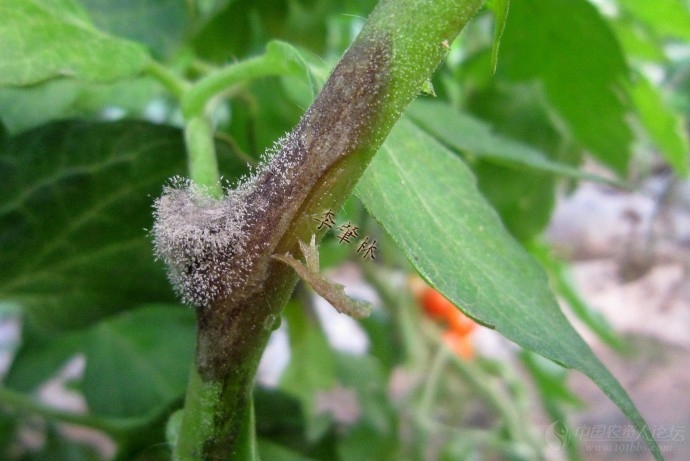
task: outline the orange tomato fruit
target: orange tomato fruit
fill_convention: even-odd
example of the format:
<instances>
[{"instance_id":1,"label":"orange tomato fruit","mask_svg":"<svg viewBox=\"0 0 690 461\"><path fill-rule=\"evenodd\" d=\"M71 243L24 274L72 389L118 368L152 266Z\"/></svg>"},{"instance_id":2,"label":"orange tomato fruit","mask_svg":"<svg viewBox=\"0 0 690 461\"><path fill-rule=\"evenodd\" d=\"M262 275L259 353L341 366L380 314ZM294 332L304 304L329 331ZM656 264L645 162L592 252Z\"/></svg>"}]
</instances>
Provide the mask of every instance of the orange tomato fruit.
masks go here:
<instances>
[{"instance_id":1,"label":"orange tomato fruit","mask_svg":"<svg viewBox=\"0 0 690 461\"><path fill-rule=\"evenodd\" d=\"M456 307L441 294L432 288L428 287L422 291L420 295L420 302L425 311L430 317L439 319L446 320L453 311L457 311Z\"/></svg>"},{"instance_id":2,"label":"orange tomato fruit","mask_svg":"<svg viewBox=\"0 0 690 461\"><path fill-rule=\"evenodd\" d=\"M477 325L475 322L460 311L456 309L456 310L453 316L448 318L449 328L461 335L467 335L475 329Z\"/></svg>"},{"instance_id":3,"label":"orange tomato fruit","mask_svg":"<svg viewBox=\"0 0 690 461\"><path fill-rule=\"evenodd\" d=\"M469 360L473 358L475 354L474 348L470 336L459 334L455 331L450 329L443 333L443 343L452 350L456 355L465 360Z\"/></svg>"},{"instance_id":4,"label":"orange tomato fruit","mask_svg":"<svg viewBox=\"0 0 690 461\"><path fill-rule=\"evenodd\" d=\"M431 317L445 322L450 329L461 335L466 335L475 329L476 323L456 308L450 301L437 291L431 287L427 287L419 294L420 302L426 313Z\"/></svg>"}]
</instances>

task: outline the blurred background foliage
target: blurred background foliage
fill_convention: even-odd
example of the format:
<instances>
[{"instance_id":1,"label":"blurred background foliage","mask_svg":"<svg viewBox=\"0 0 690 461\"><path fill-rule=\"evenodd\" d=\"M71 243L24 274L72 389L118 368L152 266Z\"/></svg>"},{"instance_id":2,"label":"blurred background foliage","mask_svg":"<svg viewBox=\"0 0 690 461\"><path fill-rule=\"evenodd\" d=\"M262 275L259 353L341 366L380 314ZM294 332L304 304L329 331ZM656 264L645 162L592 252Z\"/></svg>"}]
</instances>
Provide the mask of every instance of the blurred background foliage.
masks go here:
<instances>
[{"instance_id":1,"label":"blurred background foliage","mask_svg":"<svg viewBox=\"0 0 690 461\"><path fill-rule=\"evenodd\" d=\"M55 78L0 89L0 311L4 324L21 329L1 342L7 363L0 395L0 458L10 460L170 459L164 428L170 414L181 406L194 344L194 312L176 303L160 264L152 260L147 230L151 225L151 203L168 177L185 172L180 109L155 78L139 75L111 82ZM659 168L684 178L688 170L688 121L690 103L690 9L684 0L559 0L512 1L494 73L492 61L494 17L484 9L449 49L448 58L432 80L435 97L425 96L408 110L407 119L469 163L481 189L511 233L538 257L553 278L555 290L584 325L613 348L623 348L625 343L573 291L562 265L538 239L551 218L557 194L587 179L628 189ZM568 423L567 412L582 403L566 386L567 371L529 352L510 350L510 357L484 355L471 344L476 327L459 327L462 321L427 300L430 295L391 241L354 196L337 215L337 223L352 222L378 242L377 260L364 259L330 232L321 246L322 267L354 272L349 282L367 287L378 307L345 349L335 347L313 298L301 285L282 318L284 372L274 380L259 380L255 394L261 457L266 460L380 460L543 459L547 444L532 408L537 400L550 420ZM376 2L369 0L82 0L54 2L113 36L144 44L154 57L193 79L223 65L264 52L268 40L280 39L298 48L319 85L359 30ZM231 183L239 179L275 140L294 126L314 96L308 83L293 76L252 81L236 87L214 112L221 172ZM55 378L77 399L78 415L38 401ZM64 423L91 428L108 436L94 441ZM581 459L573 444L558 454L565 459ZM14 206L25 195L32 200L23 211ZM267 361L263 366L275 371L283 366ZM48 158L41 154L47 145L56 154ZM79 233L79 218L91 223ZM56 172L64 172L65 180L53 181Z\"/></svg>"}]
</instances>

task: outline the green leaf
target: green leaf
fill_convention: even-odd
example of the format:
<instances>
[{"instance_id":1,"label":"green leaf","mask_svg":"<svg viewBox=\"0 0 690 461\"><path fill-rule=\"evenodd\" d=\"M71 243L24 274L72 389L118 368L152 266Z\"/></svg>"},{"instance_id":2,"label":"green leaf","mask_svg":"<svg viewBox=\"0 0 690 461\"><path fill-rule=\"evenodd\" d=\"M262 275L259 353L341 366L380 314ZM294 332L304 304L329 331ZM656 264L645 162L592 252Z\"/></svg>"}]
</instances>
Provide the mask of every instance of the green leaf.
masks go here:
<instances>
[{"instance_id":1,"label":"green leaf","mask_svg":"<svg viewBox=\"0 0 690 461\"><path fill-rule=\"evenodd\" d=\"M119 81L108 84L92 83L68 79L51 80L29 87L18 87L0 88L0 117L9 133L14 134L63 118L87 117L102 118L104 108L113 108L123 111L124 114L136 116L143 113L145 105L151 101L159 92L159 87L156 82L148 78L138 78Z\"/></svg>"},{"instance_id":2,"label":"green leaf","mask_svg":"<svg viewBox=\"0 0 690 461\"><path fill-rule=\"evenodd\" d=\"M406 113L418 126L444 144L454 150L461 151L503 165L524 169L528 169L548 172L570 177L608 183L612 182L603 177L583 172L578 169L550 159L541 151L527 144L509 138L495 132L489 124L471 115L456 110L446 103L433 101L419 100L412 104Z\"/></svg>"},{"instance_id":3,"label":"green leaf","mask_svg":"<svg viewBox=\"0 0 690 461\"><path fill-rule=\"evenodd\" d=\"M139 122L120 122L109 124L66 122L47 126L10 139L0 144L0 299L10 299L20 303L42 327L64 328L84 326L106 315L144 303L174 300L162 267L153 260L151 243L146 231L152 224L151 207L152 197L158 196L166 178L184 171L184 146L181 132L176 129Z\"/></svg>"},{"instance_id":4,"label":"green leaf","mask_svg":"<svg viewBox=\"0 0 690 461\"><path fill-rule=\"evenodd\" d=\"M654 142L660 149L662 155L679 175L683 177L687 176L689 167L690 143L684 127L683 120L668 107L663 100L659 89L655 87L639 72L631 91L638 114L643 125Z\"/></svg>"},{"instance_id":5,"label":"green leaf","mask_svg":"<svg viewBox=\"0 0 690 461\"><path fill-rule=\"evenodd\" d=\"M304 456L289 449L266 440L259 440L258 446L260 458L264 460L279 461L313 461L313 459Z\"/></svg>"},{"instance_id":6,"label":"green leaf","mask_svg":"<svg viewBox=\"0 0 690 461\"><path fill-rule=\"evenodd\" d=\"M675 38L683 40L690 40L690 12L686 3L684 4L682 0L656 0L652 2L645 0L621 0L620 2L623 8L640 20L648 25L658 36L666 38Z\"/></svg>"},{"instance_id":7,"label":"green leaf","mask_svg":"<svg viewBox=\"0 0 690 461\"><path fill-rule=\"evenodd\" d=\"M641 27L638 23L627 18L608 18L609 22L626 54L630 58L637 58L646 61L653 61L664 64L667 60L662 44L647 28Z\"/></svg>"},{"instance_id":8,"label":"green leaf","mask_svg":"<svg viewBox=\"0 0 690 461\"><path fill-rule=\"evenodd\" d=\"M319 86L313 76L307 63L296 48L289 44L281 41L273 40L266 45L266 54L268 59L273 61L275 66L283 69L285 74L297 77L308 83L312 91L312 98L315 97L319 90Z\"/></svg>"},{"instance_id":9,"label":"green leaf","mask_svg":"<svg viewBox=\"0 0 690 461\"><path fill-rule=\"evenodd\" d=\"M532 165L542 163L540 158L545 158L562 168L578 163L581 153L575 146L565 128L557 126L554 120L553 111L546 100L543 90L533 83L505 85L493 79L492 83L475 94L468 102L468 109L491 126L492 130L483 137L489 142L483 143L491 150L505 151L509 147L502 142L498 145L497 140L505 140L513 144L518 141L524 145L519 149L512 149L512 158L517 159L533 159ZM521 241L528 241L543 231L548 224L556 199L556 177L552 172L523 167L521 174L516 174L515 165L502 160L478 155L465 151L477 179L480 190L497 210L507 228ZM453 126L449 124L448 131L452 134ZM529 151L538 153L539 157L533 156ZM496 149L503 143L502 149Z\"/></svg>"},{"instance_id":10,"label":"green leaf","mask_svg":"<svg viewBox=\"0 0 690 461\"><path fill-rule=\"evenodd\" d=\"M402 450L397 439L391 435L379 432L378 428L374 427L367 423L363 422L356 425L348 430L342 439L338 446L339 459L343 461L359 461L366 460L389 461L397 461L401 459L400 454Z\"/></svg>"},{"instance_id":11,"label":"green leaf","mask_svg":"<svg viewBox=\"0 0 690 461\"><path fill-rule=\"evenodd\" d=\"M2 412L0 415L0 455L9 458L8 453L18 435L19 428L22 424L16 417L8 412Z\"/></svg>"},{"instance_id":12,"label":"green leaf","mask_svg":"<svg viewBox=\"0 0 690 461\"><path fill-rule=\"evenodd\" d=\"M628 70L624 57L613 33L594 7L586 0L522 0L511 5L510 19L507 23L502 41L501 60L497 72L517 81L539 80L543 85L549 100L572 132L575 138L605 164L622 174L627 170L632 133L626 121L629 103L626 99L624 86Z\"/></svg>"},{"instance_id":13,"label":"green leaf","mask_svg":"<svg viewBox=\"0 0 690 461\"><path fill-rule=\"evenodd\" d=\"M27 393L35 391L41 385L54 376L67 361L80 351L80 346L83 341L83 334L79 332L60 333L48 332L35 326L29 318L23 318L22 325L21 344L14 356L10 367L2 383L8 388Z\"/></svg>"},{"instance_id":14,"label":"green leaf","mask_svg":"<svg viewBox=\"0 0 690 461\"><path fill-rule=\"evenodd\" d=\"M204 8L193 38L193 44L198 55L206 59L223 62L230 56L246 56L250 51L263 45L266 37L276 38L291 43L296 43L322 54L326 45L337 45L343 41L341 36L327 36L328 29L333 27L334 15L343 14L343 5L339 2L310 1L290 2L283 0L228 0L218 3L212 8ZM348 5L347 12L353 15L366 16L371 10L371 0L358 1L356 5Z\"/></svg>"},{"instance_id":15,"label":"green leaf","mask_svg":"<svg viewBox=\"0 0 690 461\"><path fill-rule=\"evenodd\" d=\"M131 417L145 415L182 397L185 389L190 368L193 362L195 342L195 316L193 310L179 305L150 305L101 322L91 330L85 345L86 365L83 381L84 394L91 411L101 416L116 417Z\"/></svg>"},{"instance_id":16,"label":"green leaf","mask_svg":"<svg viewBox=\"0 0 690 461\"><path fill-rule=\"evenodd\" d=\"M497 66L500 43L505 27L508 16L510 0L490 0L486 3L495 16L492 48L491 58L492 64L492 71L495 72Z\"/></svg>"},{"instance_id":17,"label":"green leaf","mask_svg":"<svg viewBox=\"0 0 690 461\"><path fill-rule=\"evenodd\" d=\"M468 315L480 323L495 329L509 339L558 363L585 373L619 406L643 436L659 460L657 446L638 411L623 388L597 358L564 317L548 287L548 281L542 269L521 246L507 234L494 211L489 207L476 188L474 179L461 160L409 122L403 119L394 129L383 147L366 171L355 191L367 208L389 233L422 276Z\"/></svg>"},{"instance_id":18,"label":"green leaf","mask_svg":"<svg viewBox=\"0 0 690 461\"><path fill-rule=\"evenodd\" d=\"M549 427L545 436L550 438L553 434L557 439L559 435L566 434L573 430L568 423L568 407L575 406L580 409L584 406L581 400L567 388L567 380L569 373L561 367L529 351L523 350L520 354L520 359L535 383L544 410L553 423ZM563 439L568 442L563 448L567 453L567 460L572 461L581 461L582 458L579 453L577 441L570 439ZM546 442L550 444L547 437Z\"/></svg>"},{"instance_id":19,"label":"green leaf","mask_svg":"<svg viewBox=\"0 0 690 461\"><path fill-rule=\"evenodd\" d=\"M512 169L500 166L493 163L480 161L471 166L477 179L479 190L499 214L503 223L512 236L522 242L529 242L545 230L548 225L556 203L556 178L548 173L528 172L517 173Z\"/></svg>"},{"instance_id":20,"label":"green leaf","mask_svg":"<svg viewBox=\"0 0 690 461\"><path fill-rule=\"evenodd\" d=\"M257 46L252 22L247 16L251 12L245 3L237 0L224 0L219 2L211 8L203 8L190 41L196 55L200 58L218 63L225 63L230 56L245 56L252 45ZM232 27L227 26L232 23Z\"/></svg>"},{"instance_id":21,"label":"green leaf","mask_svg":"<svg viewBox=\"0 0 690 461\"><path fill-rule=\"evenodd\" d=\"M554 291L567 305L573 314L602 341L614 349L623 350L625 345L621 338L617 336L611 325L603 314L590 306L580 295L571 277L569 264L560 260L545 246L532 241L529 248L530 253L538 259L549 275L552 281Z\"/></svg>"},{"instance_id":22,"label":"green leaf","mask_svg":"<svg viewBox=\"0 0 690 461\"><path fill-rule=\"evenodd\" d=\"M179 49L185 37L187 22L187 14L192 6L178 0L80 0L80 4L87 10L95 25L100 29L105 32L137 42L143 43L159 56L169 57Z\"/></svg>"},{"instance_id":23,"label":"green leaf","mask_svg":"<svg viewBox=\"0 0 690 461\"><path fill-rule=\"evenodd\" d=\"M541 399L552 404L568 404L582 409L585 405L580 398L571 391L567 386L567 379L569 375L569 371L551 361L547 360L542 357L527 350L522 350L519 356L521 360L526 366L539 388Z\"/></svg>"},{"instance_id":24,"label":"green leaf","mask_svg":"<svg viewBox=\"0 0 690 461\"><path fill-rule=\"evenodd\" d=\"M515 237L526 242L543 230L549 221L555 201L556 174L579 179L591 180L609 184L618 182L595 175L583 172L564 163L550 159L544 152L549 148L548 143L542 141L547 147L536 147L527 142L519 141L495 131L492 125L469 114L455 110L448 104L435 101L419 100L412 104L406 114L422 129L453 150L465 153L473 160L473 169L479 180L480 189L499 212L504 223ZM514 116L521 116L524 123L533 131L539 119L535 117L529 118L523 106L518 110L500 114L503 120L512 120ZM544 127L539 132L543 138L548 138L548 129ZM507 111L511 106L504 97L502 109ZM510 122L512 129L518 131L519 123ZM516 169L522 172L518 175Z\"/></svg>"},{"instance_id":25,"label":"green leaf","mask_svg":"<svg viewBox=\"0 0 690 461\"><path fill-rule=\"evenodd\" d=\"M67 438L60 431L58 427L50 423L45 432L45 439L44 443L38 451L29 451L26 456L21 458L24 461L64 460L77 461L97 461L103 458L98 451L93 445Z\"/></svg>"},{"instance_id":26,"label":"green leaf","mask_svg":"<svg viewBox=\"0 0 690 461\"><path fill-rule=\"evenodd\" d=\"M269 438L273 442L293 447L308 445L304 438L304 419L301 404L297 399L280 389L263 387L259 385L254 387L253 393L256 422L256 431L260 442L263 437Z\"/></svg>"},{"instance_id":27,"label":"green leaf","mask_svg":"<svg viewBox=\"0 0 690 461\"><path fill-rule=\"evenodd\" d=\"M17 133L23 130L38 126L51 120L59 118L67 112L78 96L79 89L77 83L73 80L55 80L26 88L0 88L0 116L9 133Z\"/></svg>"},{"instance_id":28,"label":"green leaf","mask_svg":"<svg viewBox=\"0 0 690 461\"><path fill-rule=\"evenodd\" d=\"M138 44L114 38L96 30L72 0L53 0L49 1L29 0L0 0L0 44L0 86L24 86L59 77L72 77L91 81L106 82L136 75L143 70L149 61L148 52Z\"/></svg>"}]
</instances>

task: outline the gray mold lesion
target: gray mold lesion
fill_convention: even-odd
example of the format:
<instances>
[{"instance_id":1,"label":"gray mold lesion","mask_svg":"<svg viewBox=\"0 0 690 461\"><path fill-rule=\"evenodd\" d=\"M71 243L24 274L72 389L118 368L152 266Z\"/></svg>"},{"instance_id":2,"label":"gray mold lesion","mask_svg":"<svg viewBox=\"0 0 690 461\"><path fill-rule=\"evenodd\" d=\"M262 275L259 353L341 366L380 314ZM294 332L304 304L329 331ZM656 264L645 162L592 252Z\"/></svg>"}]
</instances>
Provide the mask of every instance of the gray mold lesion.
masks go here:
<instances>
[{"instance_id":1,"label":"gray mold lesion","mask_svg":"<svg viewBox=\"0 0 690 461\"><path fill-rule=\"evenodd\" d=\"M246 205L242 197L242 191L230 191L219 199L213 198L187 180L174 177L170 184L165 186L163 193L154 203L154 225L152 231L155 256L167 265L169 279L183 302L198 307L206 307L219 297L226 296L243 283L249 271L246 255L248 238L243 229L246 218Z\"/></svg>"},{"instance_id":2,"label":"gray mold lesion","mask_svg":"<svg viewBox=\"0 0 690 461\"><path fill-rule=\"evenodd\" d=\"M261 285L277 244L298 216L303 204L318 186L320 180L341 160L357 150L365 149L377 135L377 126L389 83L390 48L384 40L370 40L355 43L336 67L323 89L295 129L280 140L269 151L257 171L233 190L226 190L222 199L211 198L189 181L174 178L154 204L155 223L152 231L155 255L166 263L173 286L183 302L202 309L231 296L242 298Z\"/></svg>"}]
</instances>

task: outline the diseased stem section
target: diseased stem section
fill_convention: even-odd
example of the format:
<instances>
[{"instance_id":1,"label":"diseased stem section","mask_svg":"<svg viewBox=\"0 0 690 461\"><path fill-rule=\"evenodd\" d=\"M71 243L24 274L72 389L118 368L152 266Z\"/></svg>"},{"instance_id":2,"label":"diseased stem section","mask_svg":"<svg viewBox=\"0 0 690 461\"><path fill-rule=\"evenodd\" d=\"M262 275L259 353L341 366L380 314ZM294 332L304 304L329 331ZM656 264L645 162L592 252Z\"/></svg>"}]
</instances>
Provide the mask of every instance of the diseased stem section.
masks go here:
<instances>
[{"instance_id":1,"label":"diseased stem section","mask_svg":"<svg viewBox=\"0 0 690 461\"><path fill-rule=\"evenodd\" d=\"M154 77L176 97L180 100L182 112L185 119L185 141L187 148L189 172L192 182L203 189L205 193L213 197L219 197L223 194L219 184L220 179L214 145L214 135L210 113L214 102L218 97L250 80L263 77L295 74L295 70L290 64L290 60L297 61L296 52L290 46L280 42L270 42L264 54L216 70L195 82L191 83L177 75L169 69L154 61L150 62L146 71Z\"/></svg>"},{"instance_id":2,"label":"diseased stem section","mask_svg":"<svg viewBox=\"0 0 690 461\"><path fill-rule=\"evenodd\" d=\"M188 461L205 460L258 460L254 432L254 414L252 392L252 374L238 370L250 383L242 379L230 380L225 387L221 381L213 380L204 380L194 367L190 375L182 431L175 452L175 459Z\"/></svg>"},{"instance_id":3,"label":"diseased stem section","mask_svg":"<svg viewBox=\"0 0 690 461\"><path fill-rule=\"evenodd\" d=\"M198 326L196 369L192 372L179 441L175 453L175 460L255 460L251 399L252 386L259 360L272 329L270 320L278 316L293 290L297 277L290 267L272 258L274 254L298 254L298 240L309 241L314 231L313 214L340 207L405 107L419 92L443 59L449 43L482 4L482 0L383 0L376 8L359 36L340 61L314 102L295 129L280 142L274 156L261 167L252 179L202 211L207 218L228 203L223 219L204 219L203 227L194 230L194 243L200 250L185 248L157 248L160 255L182 255L186 258L181 265L172 261L175 278L185 283L185 277L195 280L207 278L211 296L190 297L205 301L197 308ZM210 248L228 256L221 271L205 259ZM169 211L160 209L166 202L164 196L159 201L158 217L175 217ZM218 242L217 234L228 231L239 237ZM175 239L164 235L155 240L175 246ZM182 246L191 244L183 238Z\"/></svg>"}]
</instances>

